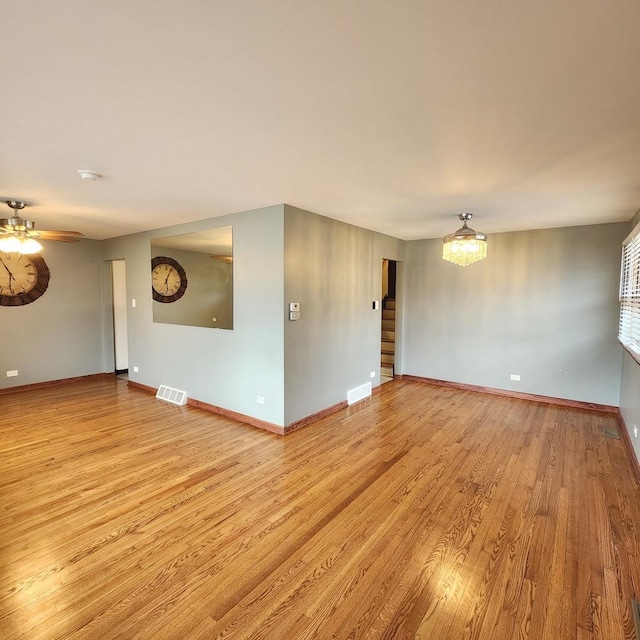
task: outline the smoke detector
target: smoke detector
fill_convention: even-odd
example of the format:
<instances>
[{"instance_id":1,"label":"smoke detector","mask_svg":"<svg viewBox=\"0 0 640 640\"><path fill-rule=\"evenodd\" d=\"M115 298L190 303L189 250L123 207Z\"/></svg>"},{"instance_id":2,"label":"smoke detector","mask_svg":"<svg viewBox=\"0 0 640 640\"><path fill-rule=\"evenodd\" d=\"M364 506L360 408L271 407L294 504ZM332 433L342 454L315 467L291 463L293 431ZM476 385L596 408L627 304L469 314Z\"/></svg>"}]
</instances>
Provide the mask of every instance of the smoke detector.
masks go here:
<instances>
[{"instance_id":1,"label":"smoke detector","mask_svg":"<svg viewBox=\"0 0 640 640\"><path fill-rule=\"evenodd\" d=\"M83 170L78 170L78 172L83 180L96 181L100 175L100 174L91 170L85 170L87 169Z\"/></svg>"}]
</instances>

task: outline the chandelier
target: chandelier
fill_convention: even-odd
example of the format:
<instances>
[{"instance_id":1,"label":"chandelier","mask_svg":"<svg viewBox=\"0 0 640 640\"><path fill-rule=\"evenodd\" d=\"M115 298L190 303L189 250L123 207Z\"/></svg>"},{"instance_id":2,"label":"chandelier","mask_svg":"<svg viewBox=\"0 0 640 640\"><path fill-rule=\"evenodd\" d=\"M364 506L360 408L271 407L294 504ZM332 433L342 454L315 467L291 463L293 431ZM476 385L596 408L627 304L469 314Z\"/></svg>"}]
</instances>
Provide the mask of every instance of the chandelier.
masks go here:
<instances>
[{"instance_id":1,"label":"chandelier","mask_svg":"<svg viewBox=\"0 0 640 640\"><path fill-rule=\"evenodd\" d=\"M458 216L463 222L463 226L455 232L444 237L443 240L443 259L460 266L465 266L486 258L487 256L487 235L477 232L468 226L467 222L471 219L473 214L469 213L463 213Z\"/></svg>"}]
</instances>

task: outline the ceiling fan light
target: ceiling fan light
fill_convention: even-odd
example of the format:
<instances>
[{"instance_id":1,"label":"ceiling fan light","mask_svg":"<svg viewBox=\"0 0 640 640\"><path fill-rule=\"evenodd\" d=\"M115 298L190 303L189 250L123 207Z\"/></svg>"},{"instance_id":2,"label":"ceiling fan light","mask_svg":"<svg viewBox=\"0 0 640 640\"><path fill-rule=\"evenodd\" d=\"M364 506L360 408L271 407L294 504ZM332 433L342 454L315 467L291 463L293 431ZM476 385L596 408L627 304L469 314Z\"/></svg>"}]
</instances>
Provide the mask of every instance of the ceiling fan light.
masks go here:
<instances>
[{"instance_id":1,"label":"ceiling fan light","mask_svg":"<svg viewBox=\"0 0 640 640\"><path fill-rule=\"evenodd\" d=\"M19 253L27 255L39 253L43 248L41 244L36 240L32 238L26 238L20 241L20 246Z\"/></svg>"},{"instance_id":2,"label":"ceiling fan light","mask_svg":"<svg viewBox=\"0 0 640 640\"><path fill-rule=\"evenodd\" d=\"M8 237L0 238L0 251L6 253L19 253L24 255L28 255L38 253L42 250L42 244L31 238L24 238L22 239L15 236L10 236Z\"/></svg>"},{"instance_id":3,"label":"ceiling fan light","mask_svg":"<svg viewBox=\"0 0 640 640\"><path fill-rule=\"evenodd\" d=\"M481 260L487 258L487 236L468 227L467 222L472 216L471 212L458 215L463 222L463 227L457 231L444 237L443 242L443 251L442 258L459 266L465 266Z\"/></svg>"},{"instance_id":4,"label":"ceiling fan light","mask_svg":"<svg viewBox=\"0 0 640 640\"><path fill-rule=\"evenodd\" d=\"M0 238L0 251L4 253L11 253L18 252L20 247L20 242L18 238L14 236L9 236Z\"/></svg>"}]
</instances>

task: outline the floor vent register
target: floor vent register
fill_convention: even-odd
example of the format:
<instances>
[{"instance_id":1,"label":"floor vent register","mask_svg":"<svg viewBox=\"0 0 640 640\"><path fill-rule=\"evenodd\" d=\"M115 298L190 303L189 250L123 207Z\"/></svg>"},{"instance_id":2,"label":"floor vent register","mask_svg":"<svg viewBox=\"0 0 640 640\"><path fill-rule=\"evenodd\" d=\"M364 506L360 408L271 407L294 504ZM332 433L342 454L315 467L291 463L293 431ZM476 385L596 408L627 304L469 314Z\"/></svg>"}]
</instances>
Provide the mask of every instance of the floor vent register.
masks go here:
<instances>
[{"instance_id":1,"label":"floor vent register","mask_svg":"<svg viewBox=\"0 0 640 640\"><path fill-rule=\"evenodd\" d=\"M185 405L187 401L187 395L186 391L176 389L163 385L161 385L158 389L156 396L156 398L178 405Z\"/></svg>"}]
</instances>

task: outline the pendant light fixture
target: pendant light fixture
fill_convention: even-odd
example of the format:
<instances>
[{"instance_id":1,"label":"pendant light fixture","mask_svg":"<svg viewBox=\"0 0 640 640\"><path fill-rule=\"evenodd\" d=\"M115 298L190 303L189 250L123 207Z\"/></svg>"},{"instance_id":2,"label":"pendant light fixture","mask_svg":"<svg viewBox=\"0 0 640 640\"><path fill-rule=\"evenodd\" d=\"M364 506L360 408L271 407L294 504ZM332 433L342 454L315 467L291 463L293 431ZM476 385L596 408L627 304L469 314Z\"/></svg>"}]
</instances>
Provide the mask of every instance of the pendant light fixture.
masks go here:
<instances>
[{"instance_id":1,"label":"pendant light fixture","mask_svg":"<svg viewBox=\"0 0 640 640\"><path fill-rule=\"evenodd\" d=\"M465 266L486 258L487 256L487 235L477 232L468 226L467 222L471 219L473 214L469 213L463 213L458 216L463 222L463 226L455 232L444 237L443 240L443 259L460 266Z\"/></svg>"}]
</instances>

